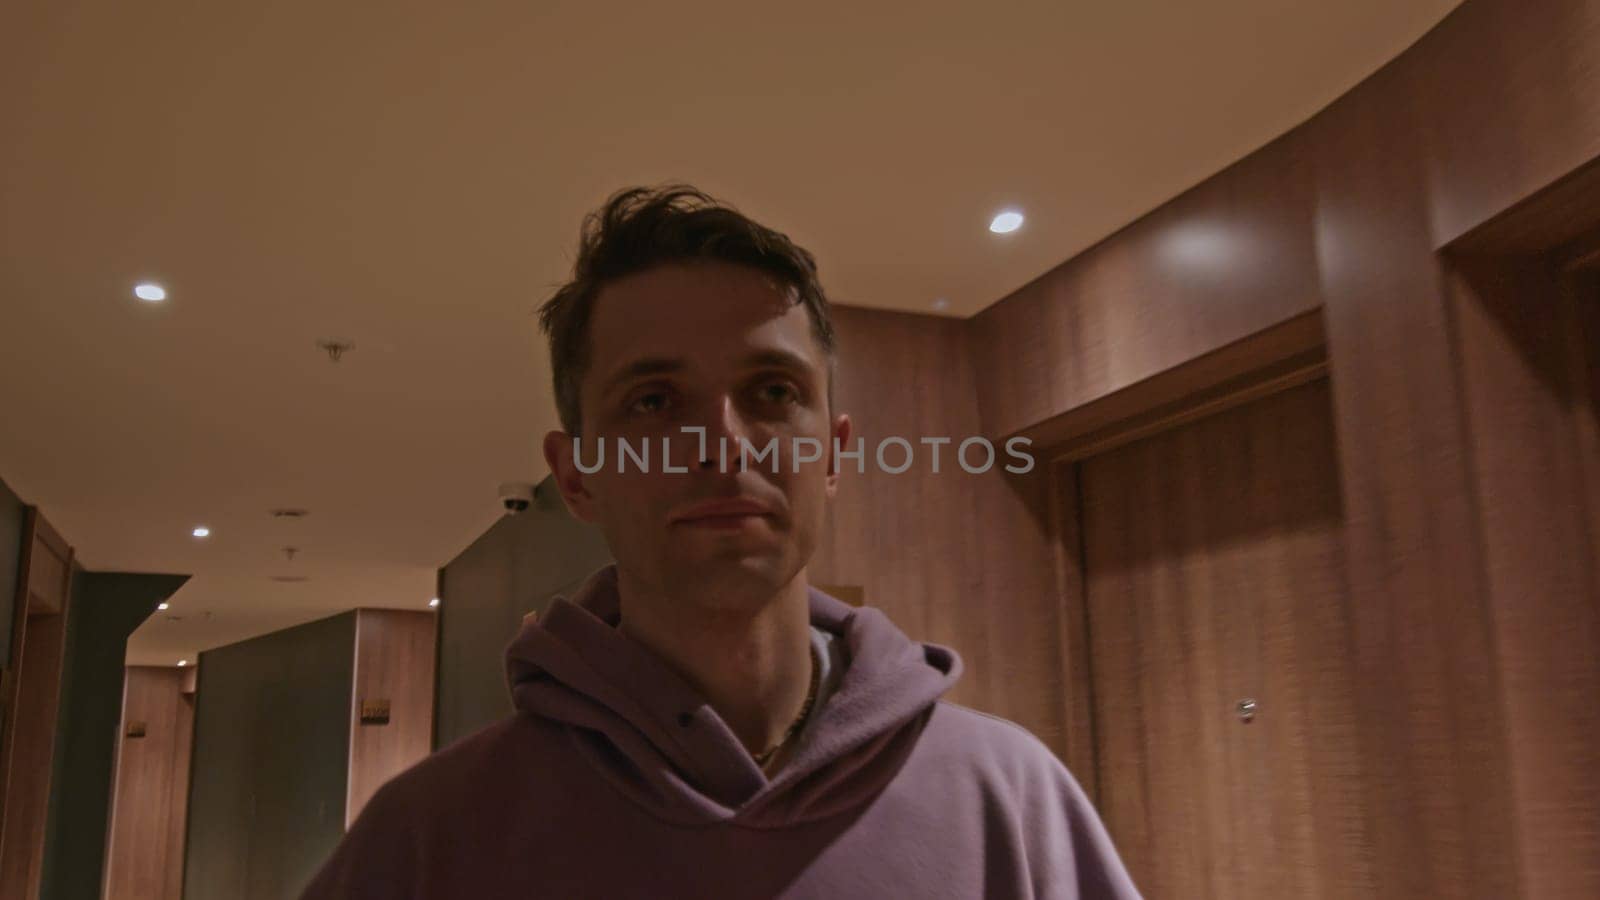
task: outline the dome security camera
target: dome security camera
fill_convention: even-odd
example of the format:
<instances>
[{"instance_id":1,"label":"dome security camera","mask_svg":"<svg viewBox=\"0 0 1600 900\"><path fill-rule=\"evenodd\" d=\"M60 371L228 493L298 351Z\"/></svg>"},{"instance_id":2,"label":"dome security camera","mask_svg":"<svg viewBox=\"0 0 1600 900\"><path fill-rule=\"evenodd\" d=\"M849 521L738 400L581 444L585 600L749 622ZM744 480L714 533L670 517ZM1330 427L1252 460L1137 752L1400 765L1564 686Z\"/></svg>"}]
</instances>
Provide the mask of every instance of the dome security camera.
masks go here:
<instances>
[{"instance_id":1,"label":"dome security camera","mask_svg":"<svg viewBox=\"0 0 1600 900\"><path fill-rule=\"evenodd\" d=\"M512 482L499 485L499 498L503 507L508 514L517 514L525 511L533 504L535 497L535 485L528 483Z\"/></svg>"}]
</instances>

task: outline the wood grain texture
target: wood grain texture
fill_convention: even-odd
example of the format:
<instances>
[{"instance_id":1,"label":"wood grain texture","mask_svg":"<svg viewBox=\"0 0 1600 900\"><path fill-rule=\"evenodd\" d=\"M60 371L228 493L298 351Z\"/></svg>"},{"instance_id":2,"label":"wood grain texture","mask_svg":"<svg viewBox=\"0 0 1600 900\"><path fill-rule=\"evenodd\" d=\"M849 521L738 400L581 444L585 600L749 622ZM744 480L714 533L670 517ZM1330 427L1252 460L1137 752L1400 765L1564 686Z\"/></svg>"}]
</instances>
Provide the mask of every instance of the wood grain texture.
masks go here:
<instances>
[{"instance_id":1,"label":"wood grain texture","mask_svg":"<svg viewBox=\"0 0 1600 900\"><path fill-rule=\"evenodd\" d=\"M1509 0L1467 0L1407 54L1415 71L1415 110L1423 129L1431 229L1436 247L1443 247L1600 155L1600 7L1591 0L1540 0L1536 4ZM1397 96L1390 102L1409 103Z\"/></svg>"},{"instance_id":2,"label":"wood grain texture","mask_svg":"<svg viewBox=\"0 0 1600 900\"><path fill-rule=\"evenodd\" d=\"M1321 311L1305 313L1069 411L1022 433L1058 459L1080 459L1102 453L1115 447L1327 375L1327 363Z\"/></svg>"},{"instance_id":3,"label":"wood grain texture","mask_svg":"<svg viewBox=\"0 0 1600 900\"><path fill-rule=\"evenodd\" d=\"M1402 59L1321 114L1310 126L1317 153L1319 252L1340 445L1340 464L1347 522L1348 573L1358 612L1355 625L1361 708L1374 726L1363 731L1365 756L1385 762L1371 787L1378 802L1379 891L1385 897L1513 897L1518 874L1508 810L1507 759L1476 514L1463 443L1462 399L1446 311L1442 267L1431 243L1416 111L1409 102L1420 68Z\"/></svg>"},{"instance_id":4,"label":"wood grain texture","mask_svg":"<svg viewBox=\"0 0 1600 900\"><path fill-rule=\"evenodd\" d=\"M972 321L979 369L985 374L977 386L985 434L1009 435L1092 402L1319 306L1312 224L1314 193L1304 139L1293 131L978 314Z\"/></svg>"},{"instance_id":5,"label":"wood grain texture","mask_svg":"<svg viewBox=\"0 0 1600 900\"><path fill-rule=\"evenodd\" d=\"M1589 361L1597 348L1569 340L1583 331L1578 302L1553 266L1543 258L1470 258L1454 260L1451 299L1460 352L1468 431L1503 704L1517 840L1526 895L1543 898L1600 897L1600 686L1600 559L1595 552L1596 507L1588 488L1599 459L1584 430L1595 421Z\"/></svg>"},{"instance_id":6,"label":"wood grain texture","mask_svg":"<svg viewBox=\"0 0 1600 900\"><path fill-rule=\"evenodd\" d=\"M183 843L193 722L193 703L181 692L186 671L175 667L127 667L107 854L104 897L108 900L178 900L181 890ZM140 738L126 735L130 722L143 722L145 732Z\"/></svg>"},{"instance_id":7,"label":"wood grain texture","mask_svg":"<svg viewBox=\"0 0 1600 900\"><path fill-rule=\"evenodd\" d=\"M948 318L850 308L834 309L839 345L835 409L850 414L868 455L864 474L853 460L844 460L840 491L809 572L812 582L861 585L868 604L884 610L911 637L952 646L961 654L967 671L949 698L1019 722L1064 756L1065 736L1058 591L1047 471L1042 463L1026 476L1002 473L1003 446L993 469L984 475L968 475L954 457L960 440L980 434L973 358L964 322ZM880 441L893 435L907 439L916 449L913 467L900 475L881 471L872 457ZM918 442L924 437L949 437L954 442L940 447L938 474L933 471L933 447Z\"/></svg>"},{"instance_id":8,"label":"wood grain texture","mask_svg":"<svg viewBox=\"0 0 1600 900\"><path fill-rule=\"evenodd\" d=\"M344 819L347 829L380 786L430 753L433 726L435 645L437 617L431 612L362 608L356 612L355 653L350 729L348 794ZM387 724L363 724L360 720L360 704L366 699L382 698L389 702L390 717Z\"/></svg>"},{"instance_id":9,"label":"wood grain texture","mask_svg":"<svg viewBox=\"0 0 1600 900\"><path fill-rule=\"evenodd\" d=\"M864 588L858 585L841 585L817 584L813 583L812 587L853 606L862 606L865 602L865 593Z\"/></svg>"},{"instance_id":10,"label":"wood grain texture","mask_svg":"<svg viewBox=\"0 0 1600 900\"><path fill-rule=\"evenodd\" d=\"M1354 696L1349 597L1343 580L1343 527L1328 384L1320 380L1084 461L1081 466L1083 544L1103 815L1142 890L1151 898L1372 897L1371 846ZM1246 697L1259 702L1257 718L1246 725L1237 718L1235 705Z\"/></svg>"},{"instance_id":11,"label":"wood grain texture","mask_svg":"<svg viewBox=\"0 0 1600 900\"><path fill-rule=\"evenodd\" d=\"M1566 286L1578 325L1568 333L1569 357L1580 370L1573 375L1574 382L1587 382L1588 411L1586 416L1581 404L1575 404L1573 424L1577 434L1579 458L1583 466L1583 477L1591 545L1588 556L1592 560L1600 560L1600 253L1596 253L1591 268L1569 275Z\"/></svg>"},{"instance_id":12,"label":"wood grain texture","mask_svg":"<svg viewBox=\"0 0 1600 900\"><path fill-rule=\"evenodd\" d=\"M32 506L27 514L13 642L14 676L9 684L4 713L8 716L0 742L0 878L8 897L33 898L39 895L57 723L74 551Z\"/></svg>"},{"instance_id":13,"label":"wood grain texture","mask_svg":"<svg viewBox=\"0 0 1600 900\"><path fill-rule=\"evenodd\" d=\"M1494 256L1523 257L1552 255L1563 261L1563 267L1579 268L1600 260L1600 211L1593 199L1600 195L1600 158L1596 158L1493 219L1449 242L1445 249L1453 255L1489 257Z\"/></svg>"},{"instance_id":14,"label":"wood grain texture","mask_svg":"<svg viewBox=\"0 0 1600 900\"><path fill-rule=\"evenodd\" d=\"M1065 705L1063 720L1063 759L1097 807L1101 799L1094 689L1082 523L1081 486L1079 482L1079 466L1072 460L1058 460L1050 464L1053 482L1050 490L1054 500L1049 519L1057 526L1053 538L1060 614L1058 626L1060 634L1062 691Z\"/></svg>"}]
</instances>

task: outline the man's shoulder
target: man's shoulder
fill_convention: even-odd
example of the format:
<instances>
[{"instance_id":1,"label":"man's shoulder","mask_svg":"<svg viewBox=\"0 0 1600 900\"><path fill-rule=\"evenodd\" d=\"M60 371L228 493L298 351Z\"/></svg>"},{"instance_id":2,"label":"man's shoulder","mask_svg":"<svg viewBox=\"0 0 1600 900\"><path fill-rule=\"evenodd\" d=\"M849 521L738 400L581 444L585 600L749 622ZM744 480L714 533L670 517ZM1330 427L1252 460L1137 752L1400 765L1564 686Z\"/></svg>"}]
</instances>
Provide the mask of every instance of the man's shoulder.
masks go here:
<instances>
[{"instance_id":1,"label":"man's shoulder","mask_svg":"<svg viewBox=\"0 0 1600 900\"><path fill-rule=\"evenodd\" d=\"M1004 755L1013 755L1029 759L1054 758L1048 747L1033 733L1021 725L1008 719L947 700L940 700L936 703L932 722L947 733L947 738L972 741L975 748Z\"/></svg>"},{"instance_id":2,"label":"man's shoulder","mask_svg":"<svg viewBox=\"0 0 1600 900\"><path fill-rule=\"evenodd\" d=\"M1077 891L1067 896L1139 898L1096 811L1082 787L1050 749L1035 735L1012 721L942 700L935 708L927 733L935 755L965 767L969 782L980 791L986 824L996 816L1011 821L1036 894L1043 894L1042 885L1074 885ZM947 795L962 780L954 778L941 782Z\"/></svg>"},{"instance_id":3,"label":"man's shoulder","mask_svg":"<svg viewBox=\"0 0 1600 900\"><path fill-rule=\"evenodd\" d=\"M468 804L481 801L480 793L486 790L500 790L511 773L538 769L526 765L529 756L551 743L540 739L541 721L529 716L513 714L494 722L430 754L386 783L373 798L372 804L395 811L427 809L437 812L442 806Z\"/></svg>"},{"instance_id":4,"label":"man's shoulder","mask_svg":"<svg viewBox=\"0 0 1600 900\"><path fill-rule=\"evenodd\" d=\"M514 715L491 724L429 755L382 785L367 802L343 839L303 894L302 900L359 896L415 896L418 867L430 848L451 845L450 841L471 840L475 831L504 820L505 786L520 768L507 763L555 742L539 740L539 725L528 716Z\"/></svg>"},{"instance_id":5,"label":"man's shoulder","mask_svg":"<svg viewBox=\"0 0 1600 900\"><path fill-rule=\"evenodd\" d=\"M1072 780L1063 764L1043 741L1021 725L1001 717L945 700L937 701L921 743L946 765L955 765L1022 785L1047 781Z\"/></svg>"}]
</instances>

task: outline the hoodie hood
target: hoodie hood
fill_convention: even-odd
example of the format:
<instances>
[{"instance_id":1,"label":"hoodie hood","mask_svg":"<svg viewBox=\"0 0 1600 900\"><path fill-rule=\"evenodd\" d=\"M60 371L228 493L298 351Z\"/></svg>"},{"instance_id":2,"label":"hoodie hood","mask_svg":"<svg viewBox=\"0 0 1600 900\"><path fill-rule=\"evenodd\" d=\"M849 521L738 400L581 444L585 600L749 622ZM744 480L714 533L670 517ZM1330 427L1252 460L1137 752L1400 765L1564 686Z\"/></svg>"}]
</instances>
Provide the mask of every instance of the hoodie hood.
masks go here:
<instances>
[{"instance_id":1,"label":"hoodie hood","mask_svg":"<svg viewBox=\"0 0 1600 900\"><path fill-rule=\"evenodd\" d=\"M876 609L852 607L814 588L809 589L811 624L843 641L848 663L837 689L813 716L787 764L769 780L700 693L653 654L618 631L620 608L615 565L593 574L571 598L557 598L540 621L526 623L507 651L507 672L517 711L561 724L577 750L625 795L662 819L687 826L734 822L751 827L774 828L840 813L870 799L894 776L913 746L934 704L960 678L961 660L951 649L912 641Z\"/></svg>"}]
</instances>

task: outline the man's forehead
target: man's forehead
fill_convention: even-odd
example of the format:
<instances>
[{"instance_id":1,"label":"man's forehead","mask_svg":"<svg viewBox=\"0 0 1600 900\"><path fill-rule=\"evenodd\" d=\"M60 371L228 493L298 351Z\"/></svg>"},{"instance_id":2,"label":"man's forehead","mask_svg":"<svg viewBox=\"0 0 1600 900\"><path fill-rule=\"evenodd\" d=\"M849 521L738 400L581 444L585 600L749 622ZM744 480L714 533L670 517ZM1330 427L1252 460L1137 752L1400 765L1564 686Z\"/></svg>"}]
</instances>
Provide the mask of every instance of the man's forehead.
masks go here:
<instances>
[{"instance_id":1,"label":"man's forehead","mask_svg":"<svg viewBox=\"0 0 1600 900\"><path fill-rule=\"evenodd\" d=\"M758 348L786 349L809 358L817 353L810 338L810 319L803 304L796 303L791 291L757 269L717 264L661 267L608 284L597 296L590 323L592 361L599 368L624 365L638 357L681 357L691 361L741 357Z\"/></svg>"},{"instance_id":2,"label":"man's forehead","mask_svg":"<svg viewBox=\"0 0 1600 900\"><path fill-rule=\"evenodd\" d=\"M701 323L731 319L749 324L784 315L795 304L792 291L765 273L749 267L719 263L666 264L606 284L597 295L591 322L593 329L636 330L626 327L646 323L656 327L680 322Z\"/></svg>"}]
</instances>

